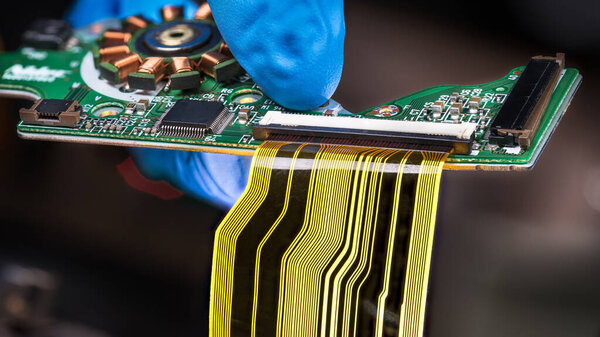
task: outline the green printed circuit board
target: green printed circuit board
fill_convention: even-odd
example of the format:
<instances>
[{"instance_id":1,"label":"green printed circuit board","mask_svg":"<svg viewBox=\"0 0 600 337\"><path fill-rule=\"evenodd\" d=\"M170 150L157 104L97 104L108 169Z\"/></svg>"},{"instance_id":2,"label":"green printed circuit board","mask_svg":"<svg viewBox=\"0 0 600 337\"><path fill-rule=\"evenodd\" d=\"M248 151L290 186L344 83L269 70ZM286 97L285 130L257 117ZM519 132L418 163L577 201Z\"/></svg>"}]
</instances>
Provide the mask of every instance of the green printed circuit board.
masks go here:
<instances>
[{"instance_id":1,"label":"green printed circuit board","mask_svg":"<svg viewBox=\"0 0 600 337\"><path fill-rule=\"evenodd\" d=\"M134 30L124 20L121 27L103 27L93 35L90 29L75 31L63 46L51 49L32 43L15 51L0 54L0 95L35 100L33 107L20 110L21 120L17 125L19 136L28 139L59 141L251 155L264 140L313 140L346 139L356 144L377 146L391 142L413 146L446 146L452 151L445 165L447 169L511 170L532 168L568 106L581 80L578 70L564 67L564 56L533 58L527 65L515 68L496 81L477 85L443 85L426 89L361 112L350 113L333 100L311 111L289 111L268 98L240 67L235 67L233 55L226 59L227 51L220 35L201 50L191 52L154 50L152 44L168 41L147 41L150 33L183 28L201 36L203 27L213 27L211 21L202 19L186 20L181 19L159 24L148 23ZM114 59L107 56L111 48L117 50ZM115 37L107 33L114 33L121 42L107 41ZM128 52L119 54L116 46ZM185 81L176 82L181 73ZM140 44L149 48L140 52Z\"/></svg>"}]
</instances>

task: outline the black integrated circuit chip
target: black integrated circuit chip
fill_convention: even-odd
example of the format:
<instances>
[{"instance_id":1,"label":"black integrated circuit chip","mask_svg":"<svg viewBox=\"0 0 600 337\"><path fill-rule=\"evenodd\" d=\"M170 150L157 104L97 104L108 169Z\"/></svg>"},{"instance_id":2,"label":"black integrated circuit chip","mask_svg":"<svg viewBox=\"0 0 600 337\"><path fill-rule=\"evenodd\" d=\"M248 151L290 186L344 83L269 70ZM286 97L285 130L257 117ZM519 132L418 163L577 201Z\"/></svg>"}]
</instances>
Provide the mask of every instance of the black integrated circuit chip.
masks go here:
<instances>
[{"instance_id":1,"label":"black integrated circuit chip","mask_svg":"<svg viewBox=\"0 0 600 337\"><path fill-rule=\"evenodd\" d=\"M163 117L161 121L161 135L170 137L193 138L202 138L206 133L210 131L214 133L219 131L228 120L227 116L231 115L221 102L213 101L183 100L179 100L171 107Z\"/></svg>"},{"instance_id":2,"label":"black integrated circuit chip","mask_svg":"<svg viewBox=\"0 0 600 337\"><path fill-rule=\"evenodd\" d=\"M73 34L73 30L71 26L68 22L62 20L46 19L41 19L35 21L32 25L23 35L23 44L34 48L56 50L63 49Z\"/></svg>"}]
</instances>

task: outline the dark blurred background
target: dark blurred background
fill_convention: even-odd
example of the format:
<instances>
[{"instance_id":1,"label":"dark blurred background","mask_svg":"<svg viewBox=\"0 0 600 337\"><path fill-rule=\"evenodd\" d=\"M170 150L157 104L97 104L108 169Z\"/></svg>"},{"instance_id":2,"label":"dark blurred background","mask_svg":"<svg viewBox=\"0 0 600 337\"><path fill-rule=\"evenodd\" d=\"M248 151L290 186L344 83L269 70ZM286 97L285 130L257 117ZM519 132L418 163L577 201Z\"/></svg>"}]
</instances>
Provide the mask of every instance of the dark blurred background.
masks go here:
<instances>
[{"instance_id":1,"label":"dark blurred background","mask_svg":"<svg viewBox=\"0 0 600 337\"><path fill-rule=\"evenodd\" d=\"M542 0L492 2L460 1L381 1L346 1L346 58L343 79L334 98L355 112L433 85L485 83L499 78L516 66L526 64L531 56L566 51L568 66L578 68L584 76L581 88L533 172L447 172L443 175L427 324L427 336L545 336L600 336L600 116L600 65L600 2L593 0L550 1ZM22 287L27 296L36 296L49 305L55 324L54 336L205 336L206 330L213 230L225 213L188 197L165 201L129 187L115 167L129 156L122 148L28 141L16 137L17 109L26 102L0 100L0 298L3 290ZM5 1L0 12L0 32L6 50L17 49L22 31L37 17L61 18L69 1ZM1 311L21 308L15 299ZM38 292L30 295L30 282ZM9 335L0 328L0 337Z\"/></svg>"}]
</instances>

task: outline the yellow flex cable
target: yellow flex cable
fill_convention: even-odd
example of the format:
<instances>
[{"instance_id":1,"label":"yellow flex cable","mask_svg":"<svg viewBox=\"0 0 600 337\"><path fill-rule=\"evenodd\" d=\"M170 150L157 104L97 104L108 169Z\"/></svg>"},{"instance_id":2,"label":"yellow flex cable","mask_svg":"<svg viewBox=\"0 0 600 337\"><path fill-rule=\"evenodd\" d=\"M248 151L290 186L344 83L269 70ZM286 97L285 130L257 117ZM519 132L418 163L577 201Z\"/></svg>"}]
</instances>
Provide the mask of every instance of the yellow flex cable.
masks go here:
<instances>
[{"instance_id":1,"label":"yellow flex cable","mask_svg":"<svg viewBox=\"0 0 600 337\"><path fill-rule=\"evenodd\" d=\"M211 286L210 337L287 337L406 336L415 337L422 336L439 185L446 153L363 148L350 146L265 142L257 151L254 157L247 189L216 230Z\"/></svg>"}]
</instances>

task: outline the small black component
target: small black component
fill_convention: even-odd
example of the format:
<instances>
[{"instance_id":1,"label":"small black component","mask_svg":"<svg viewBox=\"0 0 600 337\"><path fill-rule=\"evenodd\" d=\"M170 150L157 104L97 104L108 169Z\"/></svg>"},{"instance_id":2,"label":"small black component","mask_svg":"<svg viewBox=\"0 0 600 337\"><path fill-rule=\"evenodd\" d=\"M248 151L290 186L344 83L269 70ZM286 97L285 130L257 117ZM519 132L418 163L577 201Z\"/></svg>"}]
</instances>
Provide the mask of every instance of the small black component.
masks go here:
<instances>
[{"instance_id":1,"label":"small black component","mask_svg":"<svg viewBox=\"0 0 600 337\"><path fill-rule=\"evenodd\" d=\"M161 135L169 137L190 138L200 139L204 137L207 132L219 133L229 120L231 119L232 115L221 102L211 101L183 100L178 100L163 116L161 120Z\"/></svg>"},{"instance_id":2,"label":"small black component","mask_svg":"<svg viewBox=\"0 0 600 337\"><path fill-rule=\"evenodd\" d=\"M183 90L193 88L197 88L201 86L202 81L202 77L198 71L188 71L180 73L172 74L170 77L170 88L173 90Z\"/></svg>"},{"instance_id":3,"label":"small black component","mask_svg":"<svg viewBox=\"0 0 600 337\"><path fill-rule=\"evenodd\" d=\"M510 146L520 145L526 148L528 147L541 117L544 112L559 77L560 70L564 67L564 54L559 54L556 58L538 57L531 59L507 98L491 125L489 140L491 144Z\"/></svg>"},{"instance_id":4,"label":"small black component","mask_svg":"<svg viewBox=\"0 0 600 337\"><path fill-rule=\"evenodd\" d=\"M75 127L80 119L81 107L79 106L77 101L61 99L39 99L28 109L22 108L19 110L20 116L24 123L28 124L50 126L54 126Z\"/></svg>"},{"instance_id":5,"label":"small black component","mask_svg":"<svg viewBox=\"0 0 600 337\"><path fill-rule=\"evenodd\" d=\"M130 73L127 80L130 88L151 91L156 90L157 82L154 74L143 73L139 72Z\"/></svg>"},{"instance_id":6,"label":"small black component","mask_svg":"<svg viewBox=\"0 0 600 337\"><path fill-rule=\"evenodd\" d=\"M32 25L23 35L23 45L40 49L60 50L64 48L67 42L73 34L73 30L70 24L63 20L47 19L40 19L35 21Z\"/></svg>"}]
</instances>

